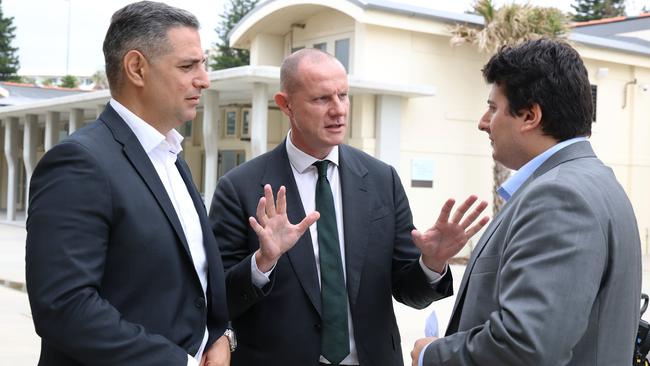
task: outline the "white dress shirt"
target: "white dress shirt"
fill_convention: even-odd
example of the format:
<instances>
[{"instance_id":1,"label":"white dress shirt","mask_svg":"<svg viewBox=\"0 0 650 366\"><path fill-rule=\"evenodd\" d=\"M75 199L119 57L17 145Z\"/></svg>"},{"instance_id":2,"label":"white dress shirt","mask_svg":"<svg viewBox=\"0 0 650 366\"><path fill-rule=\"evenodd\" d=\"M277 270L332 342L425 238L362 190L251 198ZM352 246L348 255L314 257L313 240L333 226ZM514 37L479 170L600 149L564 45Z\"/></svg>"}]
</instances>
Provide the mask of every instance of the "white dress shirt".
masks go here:
<instances>
[{"instance_id":1,"label":"white dress shirt","mask_svg":"<svg viewBox=\"0 0 650 366\"><path fill-rule=\"evenodd\" d=\"M109 102L113 108L128 125L139 141L154 167L165 189L178 217L188 244L195 269L199 277L205 298L207 287L207 263L203 240L202 230L198 214L186 185L176 165L177 156L182 150L181 143L183 138L177 131L173 129L164 135L112 98ZM208 339L208 331L206 324L203 340L198 352L194 357L188 355L188 366L198 365Z\"/></svg>"}]
</instances>

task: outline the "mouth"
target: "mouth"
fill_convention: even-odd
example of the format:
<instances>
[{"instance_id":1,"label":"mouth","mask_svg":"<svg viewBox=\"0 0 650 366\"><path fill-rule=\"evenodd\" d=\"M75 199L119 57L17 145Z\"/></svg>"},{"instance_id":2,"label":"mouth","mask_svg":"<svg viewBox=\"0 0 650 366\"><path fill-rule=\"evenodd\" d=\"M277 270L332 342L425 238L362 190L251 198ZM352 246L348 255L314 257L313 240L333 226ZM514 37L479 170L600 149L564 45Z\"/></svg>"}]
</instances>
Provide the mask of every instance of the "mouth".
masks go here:
<instances>
[{"instance_id":1,"label":"mouth","mask_svg":"<svg viewBox=\"0 0 650 366\"><path fill-rule=\"evenodd\" d=\"M345 126L345 123L333 123L335 124L330 124L325 126L326 129L331 130L339 129Z\"/></svg>"},{"instance_id":2,"label":"mouth","mask_svg":"<svg viewBox=\"0 0 650 366\"><path fill-rule=\"evenodd\" d=\"M198 96L194 96L186 98L185 98L186 100L196 104L198 104L200 100L200 95L196 95Z\"/></svg>"}]
</instances>

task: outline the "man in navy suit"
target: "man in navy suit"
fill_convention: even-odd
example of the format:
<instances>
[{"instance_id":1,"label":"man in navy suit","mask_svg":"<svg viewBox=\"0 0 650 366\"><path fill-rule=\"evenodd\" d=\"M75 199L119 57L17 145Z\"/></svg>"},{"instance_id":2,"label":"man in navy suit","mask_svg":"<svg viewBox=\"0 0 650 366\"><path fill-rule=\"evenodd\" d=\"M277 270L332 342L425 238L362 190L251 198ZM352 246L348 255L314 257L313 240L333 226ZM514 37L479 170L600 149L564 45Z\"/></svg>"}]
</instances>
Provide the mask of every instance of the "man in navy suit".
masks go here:
<instances>
[{"instance_id":1,"label":"man in navy suit","mask_svg":"<svg viewBox=\"0 0 650 366\"><path fill-rule=\"evenodd\" d=\"M30 202L27 223L26 280L35 329L42 339L40 365L200 365L228 365L230 357L229 341L225 335L227 314L223 268L218 248L210 230L205 210L185 162L177 155L181 150L182 136L173 129L194 118L201 91L209 86L196 18L188 12L159 3L143 1L126 6L114 14L104 42L106 67L112 98L98 119L48 151L35 169L30 188Z\"/></svg>"},{"instance_id":2,"label":"man in navy suit","mask_svg":"<svg viewBox=\"0 0 650 366\"><path fill-rule=\"evenodd\" d=\"M424 308L433 301L451 295L452 278L445 259L455 253L486 223L487 217L472 225L487 203L483 203L462 219L477 198L472 196L451 215L454 200L446 202L438 221L431 229L422 232L415 230L407 198L394 168L344 143L349 106L347 74L341 63L329 54L313 49L304 49L288 57L281 66L281 91L275 95L276 103L289 118L292 127L285 141L273 150L234 169L220 179L212 204L210 217L224 263L230 312L234 327L238 334L239 348L233 355L233 365L279 365L313 366L321 364L389 366L402 364L401 341L393 310L392 298L415 308ZM325 210L319 207L319 194L314 191L326 180L334 210L331 217L335 250L324 253L323 226ZM330 275L333 270L341 270L339 300L332 302L324 290L330 287ZM318 208L320 214L317 224L309 226L309 232L299 236L305 224L304 220L296 227L289 223L305 219L312 223L318 216L313 211ZM330 302L344 307L338 311L337 329L332 329ZM275 205L272 188L279 189ZM331 255L336 256L337 266L331 266ZM340 336L326 337L331 330ZM331 341L343 343L332 347Z\"/></svg>"}]
</instances>

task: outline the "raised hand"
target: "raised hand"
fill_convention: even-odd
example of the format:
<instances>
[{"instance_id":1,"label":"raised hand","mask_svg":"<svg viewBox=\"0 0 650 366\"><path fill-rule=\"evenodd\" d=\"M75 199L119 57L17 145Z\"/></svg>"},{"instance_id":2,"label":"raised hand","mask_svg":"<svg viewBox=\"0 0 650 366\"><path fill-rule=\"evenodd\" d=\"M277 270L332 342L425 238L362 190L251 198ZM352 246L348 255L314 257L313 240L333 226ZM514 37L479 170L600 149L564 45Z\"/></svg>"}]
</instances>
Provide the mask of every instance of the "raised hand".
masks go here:
<instances>
[{"instance_id":1,"label":"raised hand","mask_svg":"<svg viewBox=\"0 0 650 366\"><path fill-rule=\"evenodd\" d=\"M277 201L274 203L272 188L268 184L264 186L264 197L260 197L256 212L257 219L254 217L249 217L249 222L252 228L258 236L260 247L255 254L256 263L261 272L266 272L271 270L281 255L293 247L298 240L309 227L321 217L318 212L314 211L310 213L299 223L294 225L289 222L286 212L286 188L281 186L277 194Z\"/></svg>"},{"instance_id":2,"label":"raised hand","mask_svg":"<svg viewBox=\"0 0 650 366\"><path fill-rule=\"evenodd\" d=\"M474 223L487 206L487 202L481 201L467 217L464 217L467 212L470 208L477 200L476 195L470 195L462 205L457 208L451 220L449 220L452 209L455 203L455 199L448 199L442 208L439 216L435 224L430 228L422 233L415 228L411 233L414 242L421 251L424 264L430 269L439 273L443 272L448 259L457 254L472 236L478 232L490 219L486 216Z\"/></svg>"}]
</instances>

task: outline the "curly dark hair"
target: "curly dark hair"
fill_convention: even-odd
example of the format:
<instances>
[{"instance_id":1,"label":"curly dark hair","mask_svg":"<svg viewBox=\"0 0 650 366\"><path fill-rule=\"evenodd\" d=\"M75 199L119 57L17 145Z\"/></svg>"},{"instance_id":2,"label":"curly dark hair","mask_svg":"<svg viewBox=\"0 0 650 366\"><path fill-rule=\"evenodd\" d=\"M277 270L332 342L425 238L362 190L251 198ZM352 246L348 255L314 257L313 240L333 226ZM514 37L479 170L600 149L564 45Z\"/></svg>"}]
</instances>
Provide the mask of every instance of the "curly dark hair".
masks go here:
<instances>
[{"instance_id":1,"label":"curly dark hair","mask_svg":"<svg viewBox=\"0 0 650 366\"><path fill-rule=\"evenodd\" d=\"M524 42L515 46L504 46L489 60L482 70L483 76L488 83L500 86L504 91L508 101L510 114L520 116L523 109L528 108L537 102L542 110L542 131L560 142L574 137L590 135L593 110L590 85L587 71L577 51L564 41L543 38Z\"/></svg>"}]
</instances>

